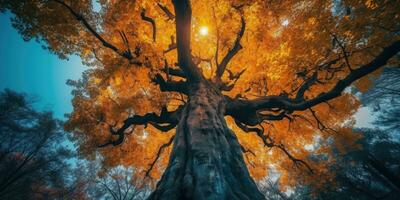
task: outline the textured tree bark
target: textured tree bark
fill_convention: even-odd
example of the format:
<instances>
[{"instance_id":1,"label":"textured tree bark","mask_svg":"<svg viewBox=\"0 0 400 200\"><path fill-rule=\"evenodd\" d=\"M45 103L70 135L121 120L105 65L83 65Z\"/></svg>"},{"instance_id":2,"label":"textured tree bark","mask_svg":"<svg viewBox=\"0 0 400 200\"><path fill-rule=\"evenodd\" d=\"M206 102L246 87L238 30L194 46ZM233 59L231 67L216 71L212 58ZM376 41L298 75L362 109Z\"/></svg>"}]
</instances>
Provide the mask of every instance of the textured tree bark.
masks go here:
<instances>
[{"instance_id":1,"label":"textured tree bark","mask_svg":"<svg viewBox=\"0 0 400 200\"><path fill-rule=\"evenodd\" d=\"M180 121L177 130L173 148L168 165L154 192L149 197L150 200L173 200L177 199L212 200L221 200L226 199L233 200L237 199L244 200L251 200L264 199L264 197L259 191L249 173L243 158L242 151L237 139L233 132L228 128L224 118L225 106L224 99L221 94L205 83L199 83L190 89L189 100Z\"/></svg>"}]
</instances>

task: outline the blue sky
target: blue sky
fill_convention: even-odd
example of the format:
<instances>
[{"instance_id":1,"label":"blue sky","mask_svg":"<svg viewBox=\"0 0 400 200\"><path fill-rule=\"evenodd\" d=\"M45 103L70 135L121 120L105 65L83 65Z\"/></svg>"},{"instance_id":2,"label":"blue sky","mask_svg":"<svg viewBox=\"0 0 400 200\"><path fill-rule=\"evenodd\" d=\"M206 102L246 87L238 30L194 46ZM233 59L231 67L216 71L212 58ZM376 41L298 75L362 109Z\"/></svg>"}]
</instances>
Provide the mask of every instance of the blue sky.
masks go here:
<instances>
[{"instance_id":1,"label":"blue sky","mask_svg":"<svg viewBox=\"0 0 400 200\"><path fill-rule=\"evenodd\" d=\"M78 79L85 68L82 64L79 57L73 56L68 60L61 60L56 56L43 49L40 44L34 41L25 42L15 29L11 26L9 14L0 14L0 90L7 88L20 92L24 92L35 97L39 102L35 105L40 109L53 110L57 118L62 118L64 114L72 111L71 100L71 88L65 84L67 79Z\"/></svg>"}]
</instances>

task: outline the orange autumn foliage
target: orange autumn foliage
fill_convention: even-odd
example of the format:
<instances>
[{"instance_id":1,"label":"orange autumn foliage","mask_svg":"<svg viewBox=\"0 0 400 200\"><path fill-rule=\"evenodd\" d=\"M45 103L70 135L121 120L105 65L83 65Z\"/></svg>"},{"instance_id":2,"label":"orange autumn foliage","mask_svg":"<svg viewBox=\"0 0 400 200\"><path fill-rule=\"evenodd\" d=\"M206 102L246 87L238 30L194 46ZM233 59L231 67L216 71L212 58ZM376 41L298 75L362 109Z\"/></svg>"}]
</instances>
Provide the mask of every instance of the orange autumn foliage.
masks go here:
<instances>
[{"instance_id":1,"label":"orange autumn foliage","mask_svg":"<svg viewBox=\"0 0 400 200\"><path fill-rule=\"evenodd\" d=\"M37 0L33 0L12 9L21 20L14 22L26 39L36 38L61 57L77 53L89 67L80 81L71 81L70 85L74 86L73 112L69 116L66 129L72 132L82 156L89 158L101 155L105 166L125 165L137 167L138 176L143 176L161 146L173 136L174 130L162 133L150 125L146 127L140 126L130 128L122 145L116 147L96 148L110 138L109 127L120 127L126 118L134 114L159 113L163 105L172 111L187 100L185 96L174 92L161 92L158 86L152 83L152 78L164 68L166 62L171 66L178 61L176 50L166 51L175 40L175 22L161 9L161 5L173 11L171 2L166 0L139 0L133 1L99 0L99 12L94 11L92 1L64 1L81 13L98 30L102 37L120 49L127 48L121 35L125 34L132 51L141 51L138 59L144 66L133 65L105 47L61 5ZM238 0L193 0L192 39L191 43L192 55L206 78L210 78L215 74L216 62L220 61L232 45L240 28L240 15L232 6L243 5L243 13L246 23L246 30L241 43L243 49L232 59L227 68L234 73L244 71L232 90L224 93L228 96L251 99L267 95L285 95L292 96L316 67L344 55L339 46L345 44L348 61L341 60L332 64L337 71L322 71L317 77L320 81L305 92L305 98L312 98L330 89L353 69L369 62L386 45L400 37L391 33L395 20L400 21L400 4L390 1L365 0L361 1L342 0L337 2L317 0L306 1L290 0L286 1ZM353 92L346 91L342 96L308 110L293 112L291 116L280 121L263 122L263 127L275 142L283 144L292 155L309 163L315 174L310 174L303 168L296 168L291 160L278 148L266 148L256 135L244 132L235 125L231 117L226 117L230 127L237 135L241 144L256 154L246 153L245 158L251 174L256 180L261 180L272 170L279 172L281 185L287 188L300 183L322 185L333 180L335 175L329 168L335 161L335 156L360 147L357 143L362 134L351 132L355 121L352 117L361 104ZM150 175L155 179L159 179L168 161L170 146L161 156ZM371 85L370 77L364 77L354 85L362 93ZM156 22L156 42L152 36L153 29L150 23L141 19L142 10ZM24 22L33 15L37 20L35 26L24 26ZM208 35L199 34L199 28L208 26ZM232 83L228 72L222 78L224 83ZM181 80L173 76L172 80Z\"/></svg>"}]
</instances>

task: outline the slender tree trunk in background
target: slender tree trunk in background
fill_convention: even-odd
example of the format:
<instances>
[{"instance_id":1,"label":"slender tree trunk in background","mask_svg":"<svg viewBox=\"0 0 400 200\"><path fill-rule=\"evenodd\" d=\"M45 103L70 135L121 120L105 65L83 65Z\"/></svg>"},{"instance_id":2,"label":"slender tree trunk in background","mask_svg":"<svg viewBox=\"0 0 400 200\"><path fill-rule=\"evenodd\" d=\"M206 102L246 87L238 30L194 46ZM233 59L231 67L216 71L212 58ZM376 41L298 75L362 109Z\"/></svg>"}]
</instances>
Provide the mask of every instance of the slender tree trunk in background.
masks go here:
<instances>
[{"instance_id":1,"label":"slender tree trunk in background","mask_svg":"<svg viewBox=\"0 0 400 200\"><path fill-rule=\"evenodd\" d=\"M225 103L223 98L219 93L206 83L200 83L191 88L188 102L178 126L173 149L169 163L155 190L148 199L155 200L163 199L168 200L182 199L207 200L222 200L226 199L233 200L237 199L244 200L248 199L253 200L264 199L264 197L259 191L249 173L243 158L241 148L236 137L232 131L228 128L224 118Z\"/></svg>"},{"instance_id":2,"label":"slender tree trunk in background","mask_svg":"<svg viewBox=\"0 0 400 200\"><path fill-rule=\"evenodd\" d=\"M397 192L400 192L400 180L398 176L395 175L397 174L392 173L390 169L389 169L382 163L380 161L370 154L368 156L368 164L373 167L376 171L380 173L380 175L384 177L393 187Z\"/></svg>"}]
</instances>

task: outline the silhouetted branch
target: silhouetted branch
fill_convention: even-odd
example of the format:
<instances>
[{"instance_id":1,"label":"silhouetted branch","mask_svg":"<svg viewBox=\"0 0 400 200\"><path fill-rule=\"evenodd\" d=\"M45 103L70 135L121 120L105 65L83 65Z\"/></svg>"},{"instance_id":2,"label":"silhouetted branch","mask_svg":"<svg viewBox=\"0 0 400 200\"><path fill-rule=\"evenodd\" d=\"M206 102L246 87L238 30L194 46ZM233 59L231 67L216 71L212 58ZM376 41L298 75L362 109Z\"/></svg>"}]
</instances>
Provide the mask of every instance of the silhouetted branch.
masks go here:
<instances>
[{"instance_id":1,"label":"silhouetted branch","mask_svg":"<svg viewBox=\"0 0 400 200\"><path fill-rule=\"evenodd\" d=\"M233 99L227 96L226 98L228 102L226 110L226 115L230 115L234 117L246 116L258 110L277 108L284 110L288 113L295 111L301 111L306 110L318 104L323 103L340 96L344 89L349 86L354 82L363 77L386 65L389 59L396 55L400 50L400 41L397 41L382 49L384 50L370 62L352 71L345 77L337 82L335 86L327 92L320 93L319 95L311 99L298 101L298 99L293 99L283 95L279 96L266 96L257 98L252 100L240 99Z\"/></svg>"},{"instance_id":2,"label":"silhouetted branch","mask_svg":"<svg viewBox=\"0 0 400 200\"><path fill-rule=\"evenodd\" d=\"M309 109L317 123L317 128L321 130L322 131L326 130L330 130L336 133L337 133L337 131L333 129L326 126L317 116L315 111L311 108L309 108Z\"/></svg>"},{"instance_id":3,"label":"silhouetted branch","mask_svg":"<svg viewBox=\"0 0 400 200\"><path fill-rule=\"evenodd\" d=\"M171 43L169 45L167 50L164 50L164 53L167 53L177 48L177 45L175 41L175 38L172 34L170 38L171 38Z\"/></svg>"},{"instance_id":4,"label":"silhouetted branch","mask_svg":"<svg viewBox=\"0 0 400 200\"><path fill-rule=\"evenodd\" d=\"M264 146L271 147L275 146L274 145L272 140L269 136L264 134L264 131L265 130L254 127L249 127L244 124L241 122L237 120L235 120L235 124L242 130L247 133L254 132L263 142Z\"/></svg>"},{"instance_id":5,"label":"silhouetted branch","mask_svg":"<svg viewBox=\"0 0 400 200\"><path fill-rule=\"evenodd\" d=\"M287 155L289 159L293 161L293 163L297 166L299 164L305 166L312 175L313 173L313 171L311 167L304 161L300 159L298 159L291 155L287 150L283 144L278 144L280 145L273 145L276 147L280 149Z\"/></svg>"},{"instance_id":6,"label":"silhouetted branch","mask_svg":"<svg viewBox=\"0 0 400 200\"><path fill-rule=\"evenodd\" d=\"M331 34L333 37L334 41L336 41L336 42L340 48L345 59L345 62L347 66L350 71L353 71L349 62L348 56L348 52L346 50L345 45L341 42L339 40L335 34Z\"/></svg>"},{"instance_id":7,"label":"silhouetted branch","mask_svg":"<svg viewBox=\"0 0 400 200\"><path fill-rule=\"evenodd\" d=\"M153 80L153 82L160 86L160 90L163 91L179 92L180 93L187 94L188 92L188 87L186 82L184 81L166 81L160 74L156 74Z\"/></svg>"},{"instance_id":8,"label":"silhouetted branch","mask_svg":"<svg viewBox=\"0 0 400 200\"><path fill-rule=\"evenodd\" d=\"M112 50L118 54L119 55L129 60L130 63L133 64L141 65L143 64L139 61L134 59L129 49L124 51L123 51L119 49L115 46L108 42L93 28L83 16L83 15L77 12L70 6L64 2L60 0L51 0L63 6L80 22L84 25L87 30L101 42L103 46L108 48Z\"/></svg>"},{"instance_id":9,"label":"silhouetted branch","mask_svg":"<svg viewBox=\"0 0 400 200\"><path fill-rule=\"evenodd\" d=\"M261 139L264 144L264 146L270 147L270 148L274 147L278 148L284 152L290 160L294 161L293 162L296 166L300 164L301 165L305 166L310 172L311 173L313 173L313 171L311 167L304 161L300 159L295 158L292 154L290 154L283 144L275 144L271 137L269 135L265 135L263 129L261 129L254 127L249 127L239 121L235 120L236 125L245 132L248 133L253 132Z\"/></svg>"},{"instance_id":10,"label":"silhouetted branch","mask_svg":"<svg viewBox=\"0 0 400 200\"><path fill-rule=\"evenodd\" d=\"M164 5L160 3L157 3L157 4L161 9L166 14L168 18L168 20L173 20L175 19L175 15Z\"/></svg>"},{"instance_id":11,"label":"silhouetted branch","mask_svg":"<svg viewBox=\"0 0 400 200\"><path fill-rule=\"evenodd\" d=\"M242 145L240 145L241 148L243 153L249 153L253 155L253 156L257 156L256 155L252 150L248 149L247 149Z\"/></svg>"},{"instance_id":12,"label":"silhouetted branch","mask_svg":"<svg viewBox=\"0 0 400 200\"><path fill-rule=\"evenodd\" d=\"M222 83L220 87L221 90L226 91L231 91L234 87L236 83L240 78L243 73L244 73L246 69L244 69L238 73L233 73L231 70L227 69L225 70L228 71L229 75L229 77L228 78L234 82L230 84L229 85L225 83Z\"/></svg>"},{"instance_id":13,"label":"silhouetted branch","mask_svg":"<svg viewBox=\"0 0 400 200\"><path fill-rule=\"evenodd\" d=\"M167 79L169 81L171 80L171 76L181 77L182 78L186 78L185 74L184 73L181 69L177 68L173 68L169 67L168 63L166 59L164 59L164 68L161 70L166 73Z\"/></svg>"},{"instance_id":14,"label":"silhouetted branch","mask_svg":"<svg viewBox=\"0 0 400 200\"><path fill-rule=\"evenodd\" d=\"M130 126L135 125L145 125L145 126L149 123L156 127L156 128L160 128L164 130L167 130L167 128L171 128L173 124L174 125L178 124L179 118L180 115L183 108L181 105L177 110L170 112L164 107L159 116L155 113L148 113L144 115L136 115L125 120L122 126L116 132L112 126L110 126L109 130L111 134L112 135L117 136L119 137L115 140L110 140L104 144L97 146L99 147L103 147L111 145L116 146L121 144L124 140L125 132ZM171 125L166 127L158 124L164 124L166 123Z\"/></svg>"},{"instance_id":15,"label":"silhouetted branch","mask_svg":"<svg viewBox=\"0 0 400 200\"><path fill-rule=\"evenodd\" d=\"M185 74L184 73L181 69L167 67L161 70L164 72L169 74L167 75L178 76L176 77L186 78Z\"/></svg>"},{"instance_id":16,"label":"silhouetted branch","mask_svg":"<svg viewBox=\"0 0 400 200\"><path fill-rule=\"evenodd\" d=\"M296 96L296 100L300 100L298 101L304 100L304 95L307 90L309 90L309 89L317 80L317 75L318 75L317 71L315 72L314 72L312 76L308 79L304 81L304 82L299 89Z\"/></svg>"},{"instance_id":17,"label":"silhouetted branch","mask_svg":"<svg viewBox=\"0 0 400 200\"><path fill-rule=\"evenodd\" d=\"M156 157L150 165L148 169L145 173L145 177L149 177L150 173L154 167L154 166L161 155L163 153L164 149L168 147L172 144L175 137L175 135L173 135L169 140L168 142L160 146L156 155Z\"/></svg>"},{"instance_id":18,"label":"silhouetted branch","mask_svg":"<svg viewBox=\"0 0 400 200\"><path fill-rule=\"evenodd\" d=\"M149 122L152 126L159 130L163 132L167 132L173 129L177 126L177 123L171 123L167 125L161 125L157 123L151 122Z\"/></svg>"},{"instance_id":19,"label":"silhouetted branch","mask_svg":"<svg viewBox=\"0 0 400 200\"><path fill-rule=\"evenodd\" d=\"M118 31L122 40L123 40L123 42L127 50L126 49L127 54L132 55L128 39L126 36L125 32L121 31Z\"/></svg>"},{"instance_id":20,"label":"silhouetted branch","mask_svg":"<svg viewBox=\"0 0 400 200\"><path fill-rule=\"evenodd\" d=\"M154 43L156 40L156 25L155 20L150 17L146 16L146 9L142 8L141 12L140 16L141 14L141 19L148 22L152 25L152 33L153 33L152 35Z\"/></svg>"},{"instance_id":21,"label":"silhouetted branch","mask_svg":"<svg viewBox=\"0 0 400 200\"><path fill-rule=\"evenodd\" d=\"M223 77L222 76L227 66L230 61L242 48L241 44L240 43L241 39L243 36L245 31L246 23L243 15L241 15L241 26L240 30L237 35L237 37L234 44L232 48L228 50L227 54L225 56L222 60L220 64L218 64L216 74L217 78Z\"/></svg>"}]
</instances>

